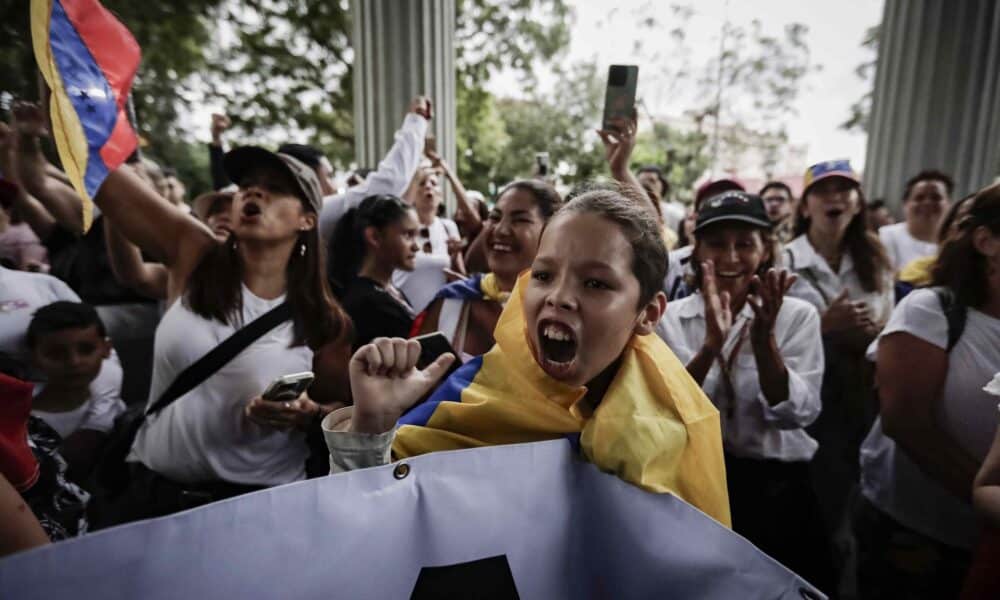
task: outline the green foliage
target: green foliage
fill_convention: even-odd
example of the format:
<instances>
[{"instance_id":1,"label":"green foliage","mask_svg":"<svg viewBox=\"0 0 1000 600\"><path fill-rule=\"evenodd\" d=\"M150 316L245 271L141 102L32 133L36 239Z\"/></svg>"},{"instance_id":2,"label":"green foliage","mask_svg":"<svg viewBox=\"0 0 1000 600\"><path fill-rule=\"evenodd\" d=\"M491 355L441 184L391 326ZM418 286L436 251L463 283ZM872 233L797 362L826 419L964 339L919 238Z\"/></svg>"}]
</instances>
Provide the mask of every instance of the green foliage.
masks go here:
<instances>
[{"instance_id":1,"label":"green foliage","mask_svg":"<svg viewBox=\"0 0 1000 600\"><path fill-rule=\"evenodd\" d=\"M693 188L695 183L710 165L710 159L705 150L709 140L708 136L698 129L682 130L661 121L654 121L652 130L640 131L633 155L633 167L637 168L648 164L660 166L671 185L675 199L689 202L693 197Z\"/></svg>"},{"instance_id":2,"label":"green foliage","mask_svg":"<svg viewBox=\"0 0 1000 600\"><path fill-rule=\"evenodd\" d=\"M855 131L867 134L869 130L870 116L873 101L874 81L879 43L881 35L881 24L866 29L861 45L869 54L869 58L857 66L855 70L856 76L868 85L868 91L850 106L848 118L839 126L843 129L849 131Z\"/></svg>"}]
</instances>

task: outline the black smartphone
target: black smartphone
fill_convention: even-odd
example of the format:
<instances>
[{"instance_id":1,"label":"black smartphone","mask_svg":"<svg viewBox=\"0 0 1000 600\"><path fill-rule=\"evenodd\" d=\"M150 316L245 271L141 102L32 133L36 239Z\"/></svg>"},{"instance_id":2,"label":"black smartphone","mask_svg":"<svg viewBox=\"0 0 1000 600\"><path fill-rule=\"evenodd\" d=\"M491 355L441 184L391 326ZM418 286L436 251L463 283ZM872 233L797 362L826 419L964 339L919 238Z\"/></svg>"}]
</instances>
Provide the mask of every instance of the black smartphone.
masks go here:
<instances>
[{"instance_id":1,"label":"black smartphone","mask_svg":"<svg viewBox=\"0 0 1000 600\"><path fill-rule=\"evenodd\" d=\"M463 364L457 352L453 349L447 337L439 331L412 338L420 344L421 348L420 356L416 367L422 370L432 363L443 354L450 353L456 357L448 370L441 380L442 382Z\"/></svg>"},{"instance_id":2,"label":"black smartphone","mask_svg":"<svg viewBox=\"0 0 1000 600\"><path fill-rule=\"evenodd\" d=\"M537 175L544 177L549 175L549 152L540 152L536 154L536 161Z\"/></svg>"},{"instance_id":3,"label":"black smartphone","mask_svg":"<svg viewBox=\"0 0 1000 600\"><path fill-rule=\"evenodd\" d=\"M270 383L262 394L262 399L270 401L282 402L296 400L307 389L314 379L314 374L311 372L302 372L281 376L275 379Z\"/></svg>"},{"instance_id":4,"label":"black smartphone","mask_svg":"<svg viewBox=\"0 0 1000 600\"><path fill-rule=\"evenodd\" d=\"M602 125L603 130L617 131L618 129L612 121L619 118L630 119L634 114L638 76L638 65L611 65L609 69Z\"/></svg>"}]
</instances>

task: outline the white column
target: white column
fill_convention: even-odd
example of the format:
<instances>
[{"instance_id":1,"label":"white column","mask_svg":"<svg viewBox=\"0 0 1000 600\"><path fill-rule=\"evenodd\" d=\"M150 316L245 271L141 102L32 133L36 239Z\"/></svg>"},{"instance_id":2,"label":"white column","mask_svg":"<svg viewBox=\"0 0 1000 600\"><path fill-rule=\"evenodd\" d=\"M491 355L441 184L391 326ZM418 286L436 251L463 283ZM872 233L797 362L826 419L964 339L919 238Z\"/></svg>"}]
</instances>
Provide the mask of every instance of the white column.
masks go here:
<instances>
[{"instance_id":1,"label":"white column","mask_svg":"<svg viewBox=\"0 0 1000 600\"><path fill-rule=\"evenodd\" d=\"M952 175L956 182L956 197L970 193L992 182L1000 172L1000 4L993 0L886 0L883 19L864 177L867 197L883 196L895 207L899 206L905 181L923 168L938 168Z\"/></svg>"},{"instance_id":2,"label":"white column","mask_svg":"<svg viewBox=\"0 0 1000 600\"><path fill-rule=\"evenodd\" d=\"M456 6L454 0L352 0L354 63L354 105L356 157L359 165L374 168L391 145L393 136L411 99L420 94L429 96L434 104L434 117L430 130L436 136L438 152L452 165L456 165L455 110L455 62L454 39Z\"/></svg>"}]
</instances>

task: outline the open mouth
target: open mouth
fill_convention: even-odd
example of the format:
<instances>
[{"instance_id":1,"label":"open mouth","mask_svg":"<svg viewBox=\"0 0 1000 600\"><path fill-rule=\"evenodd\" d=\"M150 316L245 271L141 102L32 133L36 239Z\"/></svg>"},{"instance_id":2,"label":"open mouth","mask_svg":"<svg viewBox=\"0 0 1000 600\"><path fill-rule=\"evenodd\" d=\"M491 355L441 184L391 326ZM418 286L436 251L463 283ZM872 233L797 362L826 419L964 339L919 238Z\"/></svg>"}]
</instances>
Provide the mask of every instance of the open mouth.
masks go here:
<instances>
[{"instance_id":1,"label":"open mouth","mask_svg":"<svg viewBox=\"0 0 1000 600\"><path fill-rule=\"evenodd\" d=\"M510 253L514 252L513 246L509 244L497 242L495 242L490 245L490 250L497 253Z\"/></svg>"},{"instance_id":2,"label":"open mouth","mask_svg":"<svg viewBox=\"0 0 1000 600\"><path fill-rule=\"evenodd\" d=\"M827 218L835 219L839 217L845 213L843 209L836 208L834 209L830 209L826 211Z\"/></svg>"},{"instance_id":3,"label":"open mouth","mask_svg":"<svg viewBox=\"0 0 1000 600\"><path fill-rule=\"evenodd\" d=\"M741 271L720 271L716 270L716 276L720 278L734 279L738 278L743 277L744 273Z\"/></svg>"},{"instance_id":4,"label":"open mouth","mask_svg":"<svg viewBox=\"0 0 1000 600\"><path fill-rule=\"evenodd\" d=\"M262 213L261 208L256 204L251 202L243 205L242 212L242 216L246 218L250 218L258 216Z\"/></svg>"},{"instance_id":5,"label":"open mouth","mask_svg":"<svg viewBox=\"0 0 1000 600\"><path fill-rule=\"evenodd\" d=\"M538 325L539 353L543 368L551 374L558 375L565 373L574 364L577 353L578 342L574 333L569 327L556 321L544 320Z\"/></svg>"}]
</instances>

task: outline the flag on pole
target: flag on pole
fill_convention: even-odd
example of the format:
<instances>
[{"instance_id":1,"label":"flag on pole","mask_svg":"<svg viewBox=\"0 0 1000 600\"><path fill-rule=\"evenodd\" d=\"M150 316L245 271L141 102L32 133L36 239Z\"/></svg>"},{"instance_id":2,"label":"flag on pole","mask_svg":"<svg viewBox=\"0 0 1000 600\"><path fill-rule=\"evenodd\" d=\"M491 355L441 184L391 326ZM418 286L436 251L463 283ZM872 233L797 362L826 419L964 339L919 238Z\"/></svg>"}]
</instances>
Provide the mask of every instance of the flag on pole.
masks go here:
<instances>
[{"instance_id":1,"label":"flag on pole","mask_svg":"<svg viewBox=\"0 0 1000 600\"><path fill-rule=\"evenodd\" d=\"M406 599L413 598L631 599L635 598L817 600L824 597L813 586L755 548L752 544L672 494L649 493L582 460L565 439L433 453L382 467L360 470L273 488L174 515L118 527L0 559L0 599L41 600L132 597L147 600L186 598Z\"/></svg>"},{"instance_id":2,"label":"flag on pole","mask_svg":"<svg viewBox=\"0 0 1000 600\"><path fill-rule=\"evenodd\" d=\"M125 110L133 79L140 62L140 48L128 29L96 0L31 0L31 21L33 48L38 67L51 91L50 108L53 135L64 170L83 201L83 221L85 231L92 222L92 199L108 174L123 163L137 146L137 137L127 117Z\"/></svg>"}]
</instances>

